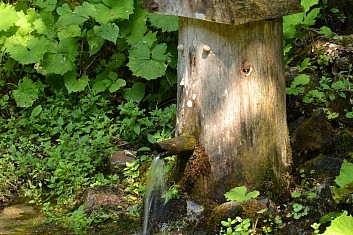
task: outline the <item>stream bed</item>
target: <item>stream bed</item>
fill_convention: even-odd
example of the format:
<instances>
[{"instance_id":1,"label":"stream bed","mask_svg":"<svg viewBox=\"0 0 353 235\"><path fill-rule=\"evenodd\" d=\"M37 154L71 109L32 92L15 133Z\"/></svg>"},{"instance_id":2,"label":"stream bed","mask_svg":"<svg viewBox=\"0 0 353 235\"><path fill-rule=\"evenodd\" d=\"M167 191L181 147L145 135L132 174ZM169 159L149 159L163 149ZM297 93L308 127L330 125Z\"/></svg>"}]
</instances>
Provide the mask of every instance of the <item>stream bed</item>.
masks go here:
<instances>
[{"instance_id":1,"label":"stream bed","mask_svg":"<svg viewBox=\"0 0 353 235\"><path fill-rule=\"evenodd\" d=\"M43 225L42 223L45 217L35 205L28 204L25 200L21 199L15 199L13 202L3 208L0 212L0 235L29 235L33 234L42 235L50 234L55 235L70 235L73 233L69 233L52 225L45 224Z\"/></svg>"}]
</instances>

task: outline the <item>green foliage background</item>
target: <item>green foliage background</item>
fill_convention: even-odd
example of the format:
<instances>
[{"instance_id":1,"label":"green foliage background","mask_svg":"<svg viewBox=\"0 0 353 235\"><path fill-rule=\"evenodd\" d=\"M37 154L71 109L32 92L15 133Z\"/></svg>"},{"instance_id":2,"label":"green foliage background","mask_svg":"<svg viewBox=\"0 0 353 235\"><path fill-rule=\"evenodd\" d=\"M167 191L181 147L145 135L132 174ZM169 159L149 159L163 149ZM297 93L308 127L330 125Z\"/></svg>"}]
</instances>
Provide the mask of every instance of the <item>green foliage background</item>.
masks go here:
<instances>
[{"instance_id":1,"label":"green foliage background","mask_svg":"<svg viewBox=\"0 0 353 235\"><path fill-rule=\"evenodd\" d=\"M177 17L157 16L141 8L141 0L89 0L85 1L56 0L0 1L0 13L1 17L0 30L0 201L7 201L13 192L29 197L31 202L41 206L51 222L70 229L76 233L83 233L91 225L108 219L115 215L107 212L88 215L82 206L78 206L79 195L92 186L115 185L126 189L126 213L136 216L140 213L144 190L142 169L146 168L150 158L137 151L140 147L148 155L150 142L170 137L174 127L176 84L176 63ZM128 166L123 175L107 173L107 164L109 156L127 143L138 157L135 162Z\"/></svg>"}]
</instances>

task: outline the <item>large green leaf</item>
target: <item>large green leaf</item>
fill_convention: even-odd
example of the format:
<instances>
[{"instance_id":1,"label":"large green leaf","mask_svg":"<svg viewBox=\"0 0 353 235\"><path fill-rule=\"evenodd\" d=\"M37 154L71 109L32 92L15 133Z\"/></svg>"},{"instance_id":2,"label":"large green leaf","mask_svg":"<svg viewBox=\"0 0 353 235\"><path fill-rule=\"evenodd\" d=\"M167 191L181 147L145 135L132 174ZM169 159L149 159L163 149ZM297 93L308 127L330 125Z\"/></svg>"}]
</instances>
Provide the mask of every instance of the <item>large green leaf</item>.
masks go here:
<instances>
[{"instance_id":1,"label":"large green leaf","mask_svg":"<svg viewBox=\"0 0 353 235\"><path fill-rule=\"evenodd\" d=\"M242 187L237 187L230 190L229 192L225 193L225 196L228 201L235 201L239 202L249 200L247 199L255 198L260 194L259 191L253 191L246 194L247 188L244 186L240 186Z\"/></svg>"},{"instance_id":2,"label":"large green leaf","mask_svg":"<svg viewBox=\"0 0 353 235\"><path fill-rule=\"evenodd\" d=\"M38 7L44 10L45 11L51 12L52 11L56 8L57 0L38 0L34 1L33 5Z\"/></svg>"},{"instance_id":3,"label":"large green leaf","mask_svg":"<svg viewBox=\"0 0 353 235\"><path fill-rule=\"evenodd\" d=\"M155 79L164 75L167 67L166 61L167 62L169 58L169 54L166 52L167 46L166 44L158 44L154 46L150 45L152 41L150 41L147 36L147 40L143 40L135 46L129 50L129 62L127 65L136 77L137 76L142 77L148 80Z\"/></svg>"},{"instance_id":4,"label":"large green leaf","mask_svg":"<svg viewBox=\"0 0 353 235\"><path fill-rule=\"evenodd\" d=\"M89 55L91 56L95 54L100 50L104 43L105 39L95 34L94 30L92 29L87 32L87 40L89 47Z\"/></svg>"},{"instance_id":5,"label":"large green leaf","mask_svg":"<svg viewBox=\"0 0 353 235\"><path fill-rule=\"evenodd\" d=\"M323 234L324 235L344 235L353 234L353 217L347 215L347 211L344 212L344 213L332 221L331 224L326 230Z\"/></svg>"},{"instance_id":6,"label":"large green leaf","mask_svg":"<svg viewBox=\"0 0 353 235\"><path fill-rule=\"evenodd\" d=\"M335 181L337 185L341 186L339 187L344 187L353 183L353 163L349 162L346 160L344 160L340 170L340 175L336 177Z\"/></svg>"},{"instance_id":7,"label":"large green leaf","mask_svg":"<svg viewBox=\"0 0 353 235\"><path fill-rule=\"evenodd\" d=\"M140 7L142 6L137 4L135 7L134 13L135 14L131 15L130 20L123 21L120 25L120 31L122 36L126 38L127 42L132 46L135 46L144 36L147 29L146 21L148 12Z\"/></svg>"},{"instance_id":8,"label":"large green leaf","mask_svg":"<svg viewBox=\"0 0 353 235\"><path fill-rule=\"evenodd\" d=\"M9 52L11 57L17 61L22 64L28 64L35 63L41 60L43 56L47 51L47 46L49 43L49 41L43 37L37 37L30 35L23 37L18 35L14 35L6 40L5 43L6 51Z\"/></svg>"},{"instance_id":9,"label":"large green leaf","mask_svg":"<svg viewBox=\"0 0 353 235\"><path fill-rule=\"evenodd\" d=\"M142 83L137 82L131 87L133 88L125 88L123 91L123 96L126 100L135 102L139 102L144 98L145 94L145 85Z\"/></svg>"},{"instance_id":10,"label":"large green leaf","mask_svg":"<svg viewBox=\"0 0 353 235\"><path fill-rule=\"evenodd\" d=\"M86 2L85 1L82 5L75 7L73 13L79 16L81 16L85 18L94 17L98 14L97 13L95 6L93 4Z\"/></svg>"},{"instance_id":11,"label":"large green leaf","mask_svg":"<svg viewBox=\"0 0 353 235\"><path fill-rule=\"evenodd\" d=\"M302 0L301 3L302 7L303 5L304 11L305 13L309 11L311 7L317 4L318 4L318 0Z\"/></svg>"},{"instance_id":12,"label":"large green leaf","mask_svg":"<svg viewBox=\"0 0 353 235\"><path fill-rule=\"evenodd\" d=\"M69 26L62 28L58 33L58 37L61 41L62 40L66 38L75 37L80 37L81 35L81 28L77 25L69 25Z\"/></svg>"},{"instance_id":13,"label":"large green leaf","mask_svg":"<svg viewBox=\"0 0 353 235\"><path fill-rule=\"evenodd\" d=\"M101 37L105 39L114 43L116 43L119 33L119 27L114 23L109 23L107 24L103 24L99 26L94 26L94 31L96 35Z\"/></svg>"},{"instance_id":14,"label":"large green leaf","mask_svg":"<svg viewBox=\"0 0 353 235\"><path fill-rule=\"evenodd\" d=\"M22 107L30 107L38 97L39 93L39 87L31 80L26 77L23 80L18 83L18 87L17 89L12 91L12 94L15 100L16 100L17 106Z\"/></svg>"},{"instance_id":15,"label":"large green leaf","mask_svg":"<svg viewBox=\"0 0 353 235\"><path fill-rule=\"evenodd\" d=\"M0 14L1 18L0 23L0 32L2 31L6 31L12 26L14 26L18 19L17 13L16 12L13 6L8 4L4 4L3 2L0 2Z\"/></svg>"},{"instance_id":16,"label":"large green leaf","mask_svg":"<svg viewBox=\"0 0 353 235\"><path fill-rule=\"evenodd\" d=\"M89 19L80 15L75 14L70 8L67 3L66 3L62 5L62 7L57 8L57 12L60 16L57 22L57 25L60 29L60 27L64 27L70 25L80 25L84 23L84 22L88 20Z\"/></svg>"},{"instance_id":17,"label":"large green leaf","mask_svg":"<svg viewBox=\"0 0 353 235\"><path fill-rule=\"evenodd\" d=\"M150 13L149 15L149 19L152 25L156 27L161 29L164 32L168 32L177 31L178 29L178 17L173 15L166 15Z\"/></svg>"},{"instance_id":18,"label":"large green leaf","mask_svg":"<svg viewBox=\"0 0 353 235\"><path fill-rule=\"evenodd\" d=\"M120 1L112 0L103 0L103 3L95 4L95 6L97 13L95 16L96 21L103 24L109 23L119 19L120 20L129 19L129 16L133 13L134 5L134 1L130 0L118 0Z\"/></svg>"},{"instance_id":19,"label":"large green leaf","mask_svg":"<svg viewBox=\"0 0 353 235\"><path fill-rule=\"evenodd\" d=\"M74 71L70 71L65 77L64 79L65 83L65 87L66 87L69 93L75 92L79 92L84 90L88 84L89 80L88 76L87 75L83 75L81 78L77 79L76 76L76 72Z\"/></svg>"},{"instance_id":20,"label":"large green leaf","mask_svg":"<svg viewBox=\"0 0 353 235\"><path fill-rule=\"evenodd\" d=\"M71 70L75 67L74 62L69 59L65 54L60 53L57 53L53 54L47 54L45 57L43 64L43 66L47 73L60 74L62 75Z\"/></svg>"}]
</instances>

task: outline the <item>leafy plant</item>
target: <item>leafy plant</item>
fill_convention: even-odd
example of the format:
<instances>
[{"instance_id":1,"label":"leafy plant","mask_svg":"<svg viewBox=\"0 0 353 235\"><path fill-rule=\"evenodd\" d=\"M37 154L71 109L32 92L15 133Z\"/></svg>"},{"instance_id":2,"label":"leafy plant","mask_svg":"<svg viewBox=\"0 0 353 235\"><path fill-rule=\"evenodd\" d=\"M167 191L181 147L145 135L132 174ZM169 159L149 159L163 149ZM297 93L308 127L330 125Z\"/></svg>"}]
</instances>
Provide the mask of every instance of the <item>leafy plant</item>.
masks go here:
<instances>
[{"instance_id":1,"label":"leafy plant","mask_svg":"<svg viewBox=\"0 0 353 235\"><path fill-rule=\"evenodd\" d=\"M353 217L348 215L347 211L344 211L341 215L332 221L330 226L326 228L325 232L322 234L327 235L341 235L352 234L353 232Z\"/></svg>"},{"instance_id":2,"label":"leafy plant","mask_svg":"<svg viewBox=\"0 0 353 235\"><path fill-rule=\"evenodd\" d=\"M162 198L164 198L164 204L169 203L167 202L173 199L179 199L180 197L179 190L180 186L176 184L172 184L174 185L171 185L167 191L163 193Z\"/></svg>"},{"instance_id":3,"label":"leafy plant","mask_svg":"<svg viewBox=\"0 0 353 235\"><path fill-rule=\"evenodd\" d=\"M340 170L340 174L336 177L335 182L338 185L333 187L334 197L335 201L344 201L347 203L351 203L352 201L351 196L350 196L353 192L353 163L349 162L346 160L344 160Z\"/></svg>"},{"instance_id":4,"label":"leafy plant","mask_svg":"<svg viewBox=\"0 0 353 235\"><path fill-rule=\"evenodd\" d=\"M255 190L250 192L246 194L247 188L244 186L240 186L242 187L237 187L232 189L228 192L225 195L226 199L230 201L236 201L240 202L248 200L248 199L255 198L260 194L259 191Z\"/></svg>"}]
</instances>

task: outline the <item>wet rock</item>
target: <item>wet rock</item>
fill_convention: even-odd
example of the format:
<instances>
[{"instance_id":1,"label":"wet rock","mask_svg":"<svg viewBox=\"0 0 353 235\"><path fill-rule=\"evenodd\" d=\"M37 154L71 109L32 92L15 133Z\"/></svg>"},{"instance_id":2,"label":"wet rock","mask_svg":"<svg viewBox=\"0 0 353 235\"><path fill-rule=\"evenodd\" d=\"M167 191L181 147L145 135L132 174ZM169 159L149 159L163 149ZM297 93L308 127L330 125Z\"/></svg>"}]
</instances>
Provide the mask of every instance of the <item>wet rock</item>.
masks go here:
<instances>
[{"instance_id":1,"label":"wet rock","mask_svg":"<svg viewBox=\"0 0 353 235\"><path fill-rule=\"evenodd\" d=\"M126 150L120 150L122 151L118 151L111 155L109 159L109 168L111 172L116 172L116 169L120 169L121 170L126 166L126 162L130 162L136 159L136 156L131 153L130 151Z\"/></svg>"},{"instance_id":2,"label":"wet rock","mask_svg":"<svg viewBox=\"0 0 353 235\"><path fill-rule=\"evenodd\" d=\"M347 129L346 129L337 133L336 138L335 136L336 147L336 151L341 154L343 155L347 155L349 152L353 152L353 132Z\"/></svg>"},{"instance_id":3,"label":"wet rock","mask_svg":"<svg viewBox=\"0 0 353 235\"><path fill-rule=\"evenodd\" d=\"M320 109L315 110L311 116L311 117L304 120L300 123L294 131L292 135L291 140L293 155L293 161L296 166L316 156L320 153L327 153L332 150L333 138L333 129L331 124L327 121L325 112L322 108L318 108Z\"/></svg>"},{"instance_id":4,"label":"wet rock","mask_svg":"<svg viewBox=\"0 0 353 235\"><path fill-rule=\"evenodd\" d=\"M308 173L313 172L310 176L312 178L317 181L321 182L328 178L333 178L338 175L339 175L341 166L342 164L342 159L337 158L332 156L324 155L319 155L319 156L312 159L306 162L298 168L298 175L300 174L299 171L303 170Z\"/></svg>"},{"instance_id":5,"label":"wet rock","mask_svg":"<svg viewBox=\"0 0 353 235\"><path fill-rule=\"evenodd\" d=\"M123 191L115 187L109 186L99 186L87 190L84 194L82 198L82 202L86 207L87 210L93 210L101 208L112 208L116 209L122 207L123 199Z\"/></svg>"},{"instance_id":6,"label":"wet rock","mask_svg":"<svg viewBox=\"0 0 353 235\"><path fill-rule=\"evenodd\" d=\"M235 219L238 216L244 219L247 218L257 218L259 217L268 218L269 214L274 214L276 211L276 207L272 201L267 198L260 199L252 199L242 202L236 202L232 201L230 202L226 202L216 207L212 212L208 220L209 227L214 231L218 231L221 224L221 221L225 221L229 218ZM258 211L262 210L267 209L266 213L259 214ZM261 221L261 219L258 220Z\"/></svg>"}]
</instances>

